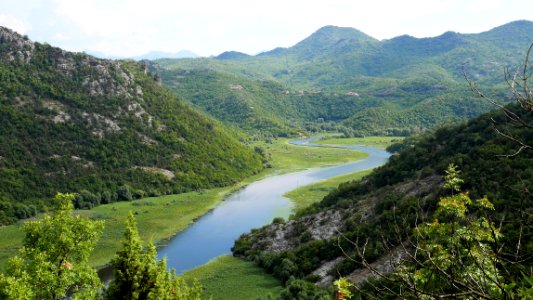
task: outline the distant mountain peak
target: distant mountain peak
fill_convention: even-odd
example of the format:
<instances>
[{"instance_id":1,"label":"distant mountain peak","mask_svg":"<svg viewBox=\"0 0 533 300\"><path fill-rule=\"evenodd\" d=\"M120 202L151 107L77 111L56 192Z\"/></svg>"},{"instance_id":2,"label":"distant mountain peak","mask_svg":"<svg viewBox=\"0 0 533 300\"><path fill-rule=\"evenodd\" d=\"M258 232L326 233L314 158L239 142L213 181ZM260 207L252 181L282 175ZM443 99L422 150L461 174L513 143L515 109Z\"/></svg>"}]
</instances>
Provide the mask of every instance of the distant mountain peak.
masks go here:
<instances>
[{"instance_id":1,"label":"distant mountain peak","mask_svg":"<svg viewBox=\"0 0 533 300\"><path fill-rule=\"evenodd\" d=\"M224 60L235 60L247 58L252 56L245 53L240 52L236 51L226 51L214 57L215 59Z\"/></svg>"},{"instance_id":2,"label":"distant mountain peak","mask_svg":"<svg viewBox=\"0 0 533 300\"><path fill-rule=\"evenodd\" d=\"M312 34L307 38L303 40L294 46L295 47L312 43L314 44L318 43L327 44L336 44L340 40L355 40L378 41L370 36L354 28L346 27L340 27L331 25L327 25L319 29Z\"/></svg>"},{"instance_id":3,"label":"distant mountain peak","mask_svg":"<svg viewBox=\"0 0 533 300\"><path fill-rule=\"evenodd\" d=\"M500 26L498 26L488 31L480 33L482 35L500 35L505 36L509 34L518 34L522 33L525 34L529 34L533 29L533 22L526 20L516 20L518 21L513 21ZM533 39L533 36L528 36L530 40Z\"/></svg>"},{"instance_id":4,"label":"distant mountain peak","mask_svg":"<svg viewBox=\"0 0 533 300\"><path fill-rule=\"evenodd\" d=\"M532 26L533 28L533 21L525 20L525 19L523 20L519 20L513 21L497 27L496 28L500 27L515 26Z\"/></svg>"}]
</instances>

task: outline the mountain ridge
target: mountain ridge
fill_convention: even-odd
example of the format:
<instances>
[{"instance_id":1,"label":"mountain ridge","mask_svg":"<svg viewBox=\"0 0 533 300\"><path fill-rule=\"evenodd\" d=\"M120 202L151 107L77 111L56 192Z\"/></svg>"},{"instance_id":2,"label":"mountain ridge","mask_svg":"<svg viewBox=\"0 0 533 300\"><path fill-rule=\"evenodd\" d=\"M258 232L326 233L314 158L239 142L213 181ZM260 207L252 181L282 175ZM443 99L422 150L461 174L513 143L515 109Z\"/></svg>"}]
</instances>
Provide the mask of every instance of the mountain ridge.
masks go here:
<instances>
[{"instance_id":1,"label":"mountain ridge","mask_svg":"<svg viewBox=\"0 0 533 300\"><path fill-rule=\"evenodd\" d=\"M278 48L253 56L238 55L233 60L230 54L224 59L158 60L154 62L164 79L163 83L176 93L216 117L220 117L217 113L227 114L219 96L214 93L210 96L206 95L200 86L187 84L184 78L189 71L197 77L204 71L209 71L211 79L224 81L231 77L232 84L254 80L264 93L272 95L271 99L290 98L283 94L317 94L335 104L337 95L354 95L352 108L343 107L346 112L353 111L353 116L333 117L334 125L327 128L344 128L358 135L416 132L444 122L472 117L490 109L489 105L476 100L468 88L464 77L465 73L485 90L501 97L506 85L502 77L503 69L519 66L525 51L533 39L533 21L517 21L508 23L478 34L465 34L449 31L435 37L417 38L405 35L386 40L379 41L355 29L330 26L325 26L290 48ZM301 105L300 113L289 119L274 112L273 118L287 121L279 127L293 127L296 131L310 129L302 127L303 123L329 119L318 116L319 105L315 112L307 108L308 99L304 97L289 101L296 108ZM263 107L260 102L247 98L247 102L235 103L242 110L252 107ZM265 91L263 82L273 82L272 91ZM216 107L217 111L208 111L207 107ZM509 98L503 94L503 102Z\"/></svg>"},{"instance_id":2,"label":"mountain ridge","mask_svg":"<svg viewBox=\"0 0 533 300\"><path fill-rule=\"evenodd\" d=\"M447 31L439 35L426 37L416 37L406 33L401 35L386 39L379 40L353 27L343 27L332 25L326 25L315 31L305 38L293 45L288 47L277 47L273 49L264 51L255 55L248 55L252 57L281 54L292 49L304 48L312 44L335 44L342 40L351 40L364 41L376 43L383 43L398 39L409 39L419 41L434 41L449 36L497 36L506 35L510 32L516 31L521 32L525 26L530 30L533 30L533 21L523 19L512 21L502 25L497 26L491 29L477 33L464 33L453 31ZM228 50L224 52L238 52L240 51Z\"/></svg>"}]
</instances>

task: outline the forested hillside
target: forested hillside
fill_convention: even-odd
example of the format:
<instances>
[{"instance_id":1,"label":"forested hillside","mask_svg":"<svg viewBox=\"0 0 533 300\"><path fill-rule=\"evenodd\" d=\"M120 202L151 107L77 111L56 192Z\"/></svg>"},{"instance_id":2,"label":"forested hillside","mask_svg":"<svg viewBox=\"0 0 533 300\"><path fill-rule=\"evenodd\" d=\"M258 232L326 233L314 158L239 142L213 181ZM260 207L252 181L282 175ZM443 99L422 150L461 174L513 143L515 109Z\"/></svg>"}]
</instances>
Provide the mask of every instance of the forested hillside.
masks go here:
<instances>
[{"instance_id":1,"label":"forested hillside","mask_svg":"<svg viewBox=\"0 0 533 300\"><path fill-rule=\"evenodd\" d=\"M350 182L342 184L319 203L287 222L276 222L261 229L242 236L235 244L232 253L255 261L269 272L286 281L292 276L303 279L308 283L291 280L288 285L302 285L313 291L312 282L320 286L329 286L333 279L341 275L360 284L372 274L361 265L361 255L376 268L389 262L388 254L398 257L400 243L412 237L414 225L435 221L434 213L439 198L450 193L442 188L444 172L451 163L456 164L463 180L462 191L467 191L470 198L479 199L485 196L494 204L495 210L486 215L476 208L468 212L475 216L484 216L496 223L501 233L497 251L503 256L501 268L507 282L521 282L531 266L532 240L531 219L527 212L533 203L529 190L533 183L533 172L530 167L533 162L533 153L528 150L514 156L520 145L510 139L495 132L493 124L502 132L521 141L533 141L532 131L528 128L511 123L501 111L495 111L455 126L438 128L421 136L406 139L401 145L393 147L400 152L393 155L387 164L378 168L360 182ZM533 116L517 105L509 107L527 124L533 124Z\"/></svg>"},{"instance_id":2,"label":"forested hillside","mask_svg":"<svg viewBox=\"0 0 533 300\"><path fill-rule=\"evenodd\" d=\"M37 211L46 209L49 199L58 192L77 192L76 207L88 208L98 204L150 195L157 195L231 184L260 170L262 166L259 156L238 142L218 123L198 112L160 86L153 76L145 70L143 65L130 61L113 61L98 59L82 53L70 53L46 44L35 43L5 28L0 29L0 225L34 215Z\"/></svg>"},{"instance_id":3,"label":"forested hillside","mask_svg":"<svg viewBox=\"0 0 533 300\"><path fill-rule=\"evenodd\" d=\"M479 34L464 34L449 32L430 38L416 38L409 36L401 36L388 40L379 41L355 29L326 26L292 47L276 49L253 56L235 52L226 52L214 58L176 59L157 59L154 67L162 77L162 82L175 93L212 115L248 131L272 131L276 134L291 134L296 131L313 129L310 125L323 122L332 123L321 127L342 129L351 135L386 134L410 134L452 120L466 120L489 110L490 106L481 101L476 101L465 84L464 73L505 102L505 86L502 75L505 68L519 66L521 54L529 45L533 37L533 23L528 21L516 21ZM330 113L329 106L338 108L336 112ZM235 112L238 117L230 118Z\"/></svg>"}]
</instances>

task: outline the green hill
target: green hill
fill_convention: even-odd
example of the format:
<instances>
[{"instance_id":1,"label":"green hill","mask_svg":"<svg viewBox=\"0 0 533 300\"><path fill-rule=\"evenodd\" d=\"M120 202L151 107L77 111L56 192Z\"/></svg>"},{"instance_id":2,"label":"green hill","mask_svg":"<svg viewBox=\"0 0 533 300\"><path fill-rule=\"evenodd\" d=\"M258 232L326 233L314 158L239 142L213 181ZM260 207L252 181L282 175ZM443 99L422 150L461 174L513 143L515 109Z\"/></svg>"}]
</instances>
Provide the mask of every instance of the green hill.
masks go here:
<instances>
[{"instance_id":1,"label":"green hill","mask_svg":"<svg viewBox=\"0 0 533 300\"><path fill-rule=\"evenodd\" d=\"M329 122L327 128L347 129L354 134L402 134L415 132L452 120L465 120L489 110L490 106L474 99L465 81L463 72L489 92L506 101L502 75L505 67L513 68L520 65L523 53L533 40L533 21L516 21L479 34L465 34L450 32L431 38L417 38L405 35L386 40L379 41L355 29L326 26L292 47L275 49L253 56L235 52L227 52L214 59L205 58L172 60L168 59L154 61L157 72L162 74L164 85L168 87L177 95L193 103L216 118L226 120L237 111L237 115L229 123L249 131L258 130L271 131L275 134L291 134L296 131L320 128L323 124L316 125L317 120ZM326 103L336 104L347 99L339 100L339 95L351 95L350 105L341 105L342 113L325 118L319 115L324 112ZM309 97L301 95L314 95L323 105L319 105Z\"/></svg>"},{"instance_id":2,"label":"green hill","mask_svg":"<svg viewBox=\"0 0 533 300\"><path fill-rule=\"evenodd\" d=\"M189 100L192 104L218 119L231 126L245 130L253 135L270 134L278 136L294 135L301 131L311 131L327 129L332 130L339 130L344 127L338 122L347 119L366 108L376 106L376 99L362 100L356 93L348 93L340 94L328 92L295 90L289 89L274 81L264 80L254 80L225 74L210 70L179 70L167 71L159 68L156 72L160 73L165 86L169 87L177 97Z\"/></svg>"},{"instance_id":3,"label":"green hill","mask_svg":"<svg viewBox=\"0 0 533 300\"><path fill-rule=\"evenodd\" d=\"M10 223L16 219L28 217L48 207L50 198L57 192L80 192L76 202L77 207L91 207L98 204L150 195L157 195L231 184L260 170L262 166L259 157L228 134L221 125L195 110L160 86L141 64L130 61L113 61L98 59L82 53L70 53L46 44L34 43L4 27L0 29L0 224Z\"/></svg>"}]
</instances>

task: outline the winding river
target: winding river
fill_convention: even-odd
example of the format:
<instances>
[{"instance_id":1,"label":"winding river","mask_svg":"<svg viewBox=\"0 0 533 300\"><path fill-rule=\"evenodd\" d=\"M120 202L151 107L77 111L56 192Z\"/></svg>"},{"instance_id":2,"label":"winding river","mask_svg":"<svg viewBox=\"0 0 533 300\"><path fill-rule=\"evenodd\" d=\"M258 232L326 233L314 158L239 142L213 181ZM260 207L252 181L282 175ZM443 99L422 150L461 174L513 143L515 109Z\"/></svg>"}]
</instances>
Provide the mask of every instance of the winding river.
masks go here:
<instances>
[{"instance_id":1,"label":"winding river","mask_svg":"<svg viewBox=\"0 0 533 300\"><path fill-rule=\"evenodd\" d=\"M249 185L229 197L213 210L200 218L193 224L170 240L167 245L159 249L158 254L159 258L167 257L168 267L174 268L178 274L206 263L214 258L229 253L234 241L242 234L269 223L276 217L286 218L290 215L293 205L288 198L282 197L285 193L299 187L337 176L377 167L385 163L390 155L386 150L356 146L341 146L344 148L365 151L369 157L359 161L330 167L310 169L303 171L266 177ZM320 145L312 143L316 138L291 141L291 144L315 147Z\"/></svg>"}]
</instances>

